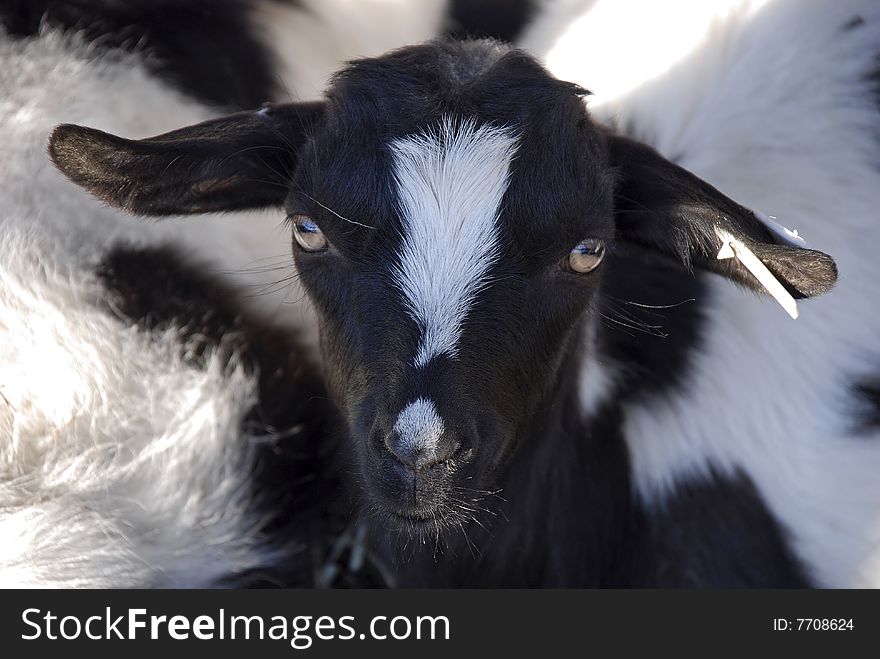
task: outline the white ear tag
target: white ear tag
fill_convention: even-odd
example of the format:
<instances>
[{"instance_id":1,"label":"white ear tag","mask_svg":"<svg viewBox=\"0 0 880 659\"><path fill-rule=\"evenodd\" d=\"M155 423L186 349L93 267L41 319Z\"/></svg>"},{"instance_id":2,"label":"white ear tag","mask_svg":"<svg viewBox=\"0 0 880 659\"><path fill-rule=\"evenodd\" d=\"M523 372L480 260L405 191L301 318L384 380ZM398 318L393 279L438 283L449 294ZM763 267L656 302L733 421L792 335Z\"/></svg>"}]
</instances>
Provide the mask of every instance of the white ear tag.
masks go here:
<instances>
[{"instance_id":1,"label":"white ear tag","mask_svg":"<svg viewBox=\"0 0 880 659\"><path fill-rule=\"evenodd\" d=\"M795 300L769 270L747 246L728 232L716 226L715 231L722 243L716 259L721 260L732 258L737 258L793 319L797 319L798 315L797 304Z\"/></svg>"},{"instance_id":2,"label":"white ear tag","mask_svg":"<svg viewBox=\"0 0 880 659\"><path fill-rule=\"evenodd\" d=\"M775 216L768 216L756 210L752 210L752 213L769 229L786 244L797 247L806 247L806 241L799 235L797 230L789 229L776 221Z\"/></svg>"}]
</instances>

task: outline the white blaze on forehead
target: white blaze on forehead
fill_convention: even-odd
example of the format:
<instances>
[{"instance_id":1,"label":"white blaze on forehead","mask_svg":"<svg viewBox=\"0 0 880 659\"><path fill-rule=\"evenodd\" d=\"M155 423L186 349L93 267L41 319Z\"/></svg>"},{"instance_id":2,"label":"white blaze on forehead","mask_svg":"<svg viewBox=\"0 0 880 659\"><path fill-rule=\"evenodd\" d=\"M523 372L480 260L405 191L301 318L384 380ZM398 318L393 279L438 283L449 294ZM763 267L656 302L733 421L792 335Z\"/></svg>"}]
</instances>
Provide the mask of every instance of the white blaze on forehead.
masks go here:
<instances>
[{"instance_id":1,"label":"white blaze on forehead","mask_svg":"<svg viewBox=\"0 0 880 659\"><path fill-rule=\"evenodd\" d=\"M403 242L394 278L423 334L413 364L420 367L439 354L455 355L463 321L476 295L485 284L485 275L496 258L499 239L497 222L503 197L508 185L510 165L517 149L517 139L510 129L477 124L472 120L457 122L445 117L437 131L396 140L391 146L395 179L403 224Z\"/></svg>"},{"instance_id":2,"label":"white blaze on forehead","mask_svg":"<svg viewBox=\"0 0 880 659\"><path fill-rule=\"evenodd\" d=\"M425 458L429 459L435 456L439 442L445 430L444 423L432 401L421 398L417 398L402 410L395 423L394 430L400 438L400 447L411 453L422 453Z\"/></svg>"}]
</instances>

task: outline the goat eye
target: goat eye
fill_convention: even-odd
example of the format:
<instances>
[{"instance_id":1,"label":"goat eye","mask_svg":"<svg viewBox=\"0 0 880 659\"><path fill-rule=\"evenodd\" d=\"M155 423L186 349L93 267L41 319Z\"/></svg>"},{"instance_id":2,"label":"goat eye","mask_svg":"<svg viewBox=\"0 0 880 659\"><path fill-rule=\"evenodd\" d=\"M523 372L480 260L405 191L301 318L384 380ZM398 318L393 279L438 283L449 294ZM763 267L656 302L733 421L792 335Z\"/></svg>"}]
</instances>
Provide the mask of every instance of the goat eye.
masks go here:
<instances>
[{"instance_id":1,"label":"goat eye","mask_svg":"<svg viewBox=\"0 0 880 659\"><path fill-rule=\"evenodd\" d=\"M603 241L595 239L588 239L581 242L570 252L569 259L569 266L571 270L577 273L587 273L593 270L599 265L603 258L605 253L605 245Z\"/></svg>"},{"instance_id":2,"label":"goat eye","mask_svg":"<svg viewBox=\"0 0 880 659\"><path fill-rule=\"evenodd\" d=\"M310 217L303 215L294 215L292 219L294 237L299 246L306 252L318 252L326 250L329 246L329 242L317 224Z\"/></svg>"}]
</instances>

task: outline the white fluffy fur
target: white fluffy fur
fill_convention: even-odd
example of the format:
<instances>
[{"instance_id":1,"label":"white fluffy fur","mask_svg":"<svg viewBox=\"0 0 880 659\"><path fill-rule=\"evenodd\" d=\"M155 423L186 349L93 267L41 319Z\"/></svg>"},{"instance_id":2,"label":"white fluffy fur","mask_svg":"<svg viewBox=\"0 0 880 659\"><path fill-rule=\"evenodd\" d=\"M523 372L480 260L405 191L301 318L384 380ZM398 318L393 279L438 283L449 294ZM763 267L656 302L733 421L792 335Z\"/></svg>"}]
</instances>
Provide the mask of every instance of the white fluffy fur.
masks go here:
<instances>
[{"instance_id":1,"label":"white fluffy fur","mask_svg":"<svg viewBox=\"0 0 880 659\"><path fill-rule=\"evenodd\" d=\"M272 559L257 537L262 522L251 512L248 489L249 446L238 425L255 397L253 383L236 367L211 359L204 370L187 367L180 359L174 334L152 338L122 324L96 305L102 290L72 259L60 237L2 227L0 250L5 256L0 267L0 387L0 538L0 587L209 586L235 572L265 565Z\"/></svg>"},{"instance_id":2,"label":"white fluffy fur","mask_svg":"<svg viewBox=\"0 0 880 659\"><path fill-rule=\"evenodd\" d=\"M282 67L282 77L292 100L307 100L320 97L332 75L348 61L357 58L378 56L393 48L421 42L435 37L442 32L449 0L302 0L301 8L271 0L263 0L256 15Z\"/></svg>"},{"instance_id":3,"label":"white fluffy fur","mask_svg":"<svg viewBox=\"0 0 880 659\"><path fill-rule=\"evenodd\" d=\"M416 135L395 141L392 145L394 176L401 214L404 220L403 241L394 273L395 281L422 333L413 365L421 368L437 355L456 356L463 322L479 290L486 285L485 275L497 256L498 230L497 221L503 196L507 188L511 161L515 156L517 141L509 130L491 126L479 126L473 121L458 123L445 118L435 134Z\"/></svg>"},{"instance_id":4,"label":"white fluffy fur","mask_svg":"<svg viewBox=\"0 0 880 659\"><path fill-rule=\"evenodd\" d=\"M233 271L263 255L279 218L239 213L212 224L191 220L158 224L134 220L105 207L62 178L47 160L46 145L51 127L63 121L77 122L132 136L145 136L204 119L206 112L148 77L136 59L85 61L80 48L53 34L22 44L0 39L0 139L5 146L0 172L3 184L0 211L0 394L0 586L208 586L219 576L265 564L266 557L255 539L260 523L245 507L250 463L239 423L254 398L253 383L234 367L226 369L212 359L205 369L190 368L178 356L173 334L149 340L99 307L108 303L91 274L103 251L118 241L149 245L169 241ZM277 253L284 251L287 241L279 232Z\"/></svg>"},{"instance_id":5,"label":"white fluffy fur","mask_svg":"<svg viewBox=\"0 0 880 659\"><path fill-rule=\"evenodd\" d=\"M272 267L292 265L288 235L280 212L241 212L205 217L170 218L159 222L133 218L103 206L78 187L65 181L45 156L49 133L58 123L78 123L130 138L146 137L210 118L210 110L185 98L147 74L137 57L86 60L88 49L51 33L26 43L12 42L0 36L0 136L4 141L4 157L0 163L0 179L3 185L2 212L20 209L20 217L34 216L28 223L46 231L61 231L68 234L68 248L75 252L125 238L153 243L168 241L184 246L217 274L244 288L247 297L242 301L268 317L290 324L309 325L311 314L286 302L301 300L302 292L296 285L277 290L271 285L287 273Z\"/></svg>"},{"instance_id":6,"label":"white fluffy fur","mask_svg":"<svg viewBox=\"0 0 880 659\"><path fill-rule=\"evenodd\" d=\"M616 15L611 2L581 3L588 11L545 55L554 71L588 87L598 95L597 112L607 120L635 128L636 134L742 203L777 217L785 225L798 229L809 245L834 255L840 267L840 283L828 296L802 303L801 318L794 323L768 298L760 298L718 278L710 280L712 303L704 348L697 356L687 391L627 410L626 432L640 496L650 505L659 506L679 482L742 470L749 476L793 540L793 546L820 585L842 587L880 587L880 436L853 436L852 379L880 374L880 309L875 302L880 280L875 251L880 239L880 173L877 156L878 112L864 79L875 66L880 40L880 8L873 0L736 2L725 0L701 5L679 25L687 30L667 30L668 22L648 32L632 31L632 16L641 11L628 2L626 15ZM552 42L549 17L531 33L532 45ZM626 58L625 79L603 87L620 55ZM858 14L866 24L846 32L842 27ZM614 36L599 44L584 38L586 34ZM646 13L656 3L645 1Z\"/></svg>"}]
</instances>

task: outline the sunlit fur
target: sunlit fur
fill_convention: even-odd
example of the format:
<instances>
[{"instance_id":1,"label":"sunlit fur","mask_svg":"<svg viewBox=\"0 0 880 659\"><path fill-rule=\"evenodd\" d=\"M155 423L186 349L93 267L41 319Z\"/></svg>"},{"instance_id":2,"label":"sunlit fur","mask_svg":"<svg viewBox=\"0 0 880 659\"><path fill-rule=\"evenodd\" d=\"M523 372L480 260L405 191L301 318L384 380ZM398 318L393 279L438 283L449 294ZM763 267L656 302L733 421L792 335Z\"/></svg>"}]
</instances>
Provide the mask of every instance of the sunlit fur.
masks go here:
<instances>
[{"instance_id":1,"label":"sunlit fur","mask_svg":"<svg viewBox=\"0 0 880 659\"><path fill-rule=\"evenodd\" d=\"M544 54L553 71L586 85L595 93L597 114L655 147L740 201L798 230L810 246L834 254L843 276L832 294L803 304L800 319L792 321L776 307L720 280L707 280L711 295L704 338L683 389L628 407L625 428L639 496L651 509L659 509L684 484L742 470L754 481L766 503L791 534L794 549L819 585L842 587L880 587L880 436L876 430L857 430L857 400L851 382L876 379L880 373L880 310L874 302L879 283L875 252L880 230L876 210L880 204L875 83L880 41L880 9L875 2L730 1L697 3L658 30L633 31L632 14L670 11L669 3L644 2L641 8L614 2L583 3L582 16L554 33L551 15L534 27L528 44ZM585 382L596 377L592 367L584 367ZM615 397L613 385L604 394Z\"/></svg>"}]
</instances>

